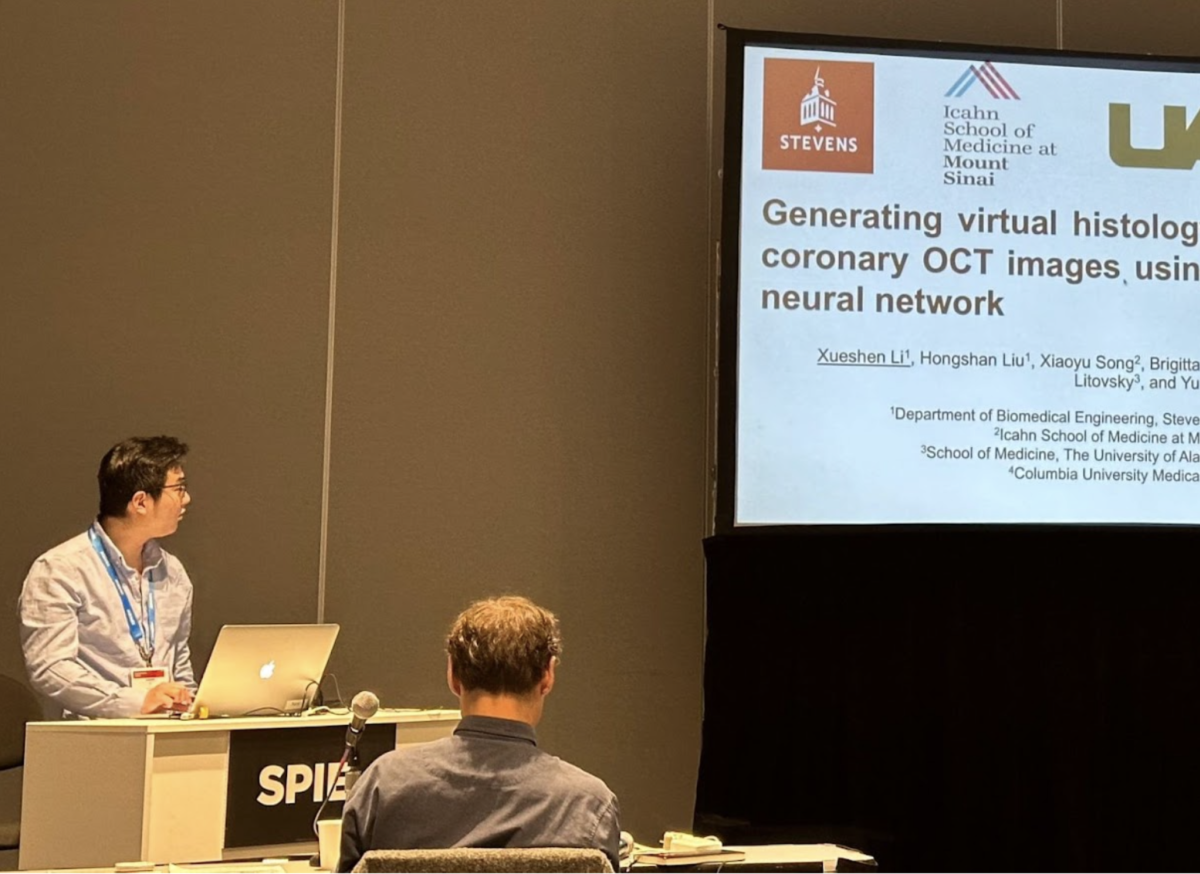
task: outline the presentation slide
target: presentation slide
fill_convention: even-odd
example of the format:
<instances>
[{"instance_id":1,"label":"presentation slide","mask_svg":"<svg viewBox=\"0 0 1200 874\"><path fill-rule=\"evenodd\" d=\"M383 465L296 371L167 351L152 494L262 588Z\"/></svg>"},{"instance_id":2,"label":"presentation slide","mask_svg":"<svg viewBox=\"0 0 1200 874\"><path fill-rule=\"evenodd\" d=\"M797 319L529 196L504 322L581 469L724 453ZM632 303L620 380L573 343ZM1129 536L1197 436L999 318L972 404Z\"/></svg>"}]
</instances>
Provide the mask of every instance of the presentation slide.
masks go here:
<instances>
[{"instance_id":1,"label":"presentation slide","mask_svg":"<svg viewBox=\"0 0 1200 874\"><path fill-rule=\"evenodd\" d=\"M987 57L752 46L744 47L737 249L735 525L990 523L1194 524L1200 521L1200 124L1200 77L1182 69L1128 61L1009 55Z\"/></svg>"}]
</instances>

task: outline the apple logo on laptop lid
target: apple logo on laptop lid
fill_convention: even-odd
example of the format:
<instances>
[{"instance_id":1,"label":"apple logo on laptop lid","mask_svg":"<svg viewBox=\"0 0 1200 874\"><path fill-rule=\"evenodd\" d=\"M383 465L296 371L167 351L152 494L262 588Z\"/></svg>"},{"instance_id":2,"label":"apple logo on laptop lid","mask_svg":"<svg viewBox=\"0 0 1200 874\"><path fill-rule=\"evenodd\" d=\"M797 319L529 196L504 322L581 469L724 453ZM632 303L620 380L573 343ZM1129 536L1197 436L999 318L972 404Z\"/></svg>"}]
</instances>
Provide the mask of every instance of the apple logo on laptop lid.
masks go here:
<instances>
[{"instance_id":1,"label":"apple logo on laptop lid","mask_svg":"<svg viewBox=\"0 0 1200 874\"><path fill-rule=\"evenodd\" d=\"M273 676L275 669L275 664L274 659L261 666L259 673L261 679L269 679Z\"/></svg>"}]
</instances>

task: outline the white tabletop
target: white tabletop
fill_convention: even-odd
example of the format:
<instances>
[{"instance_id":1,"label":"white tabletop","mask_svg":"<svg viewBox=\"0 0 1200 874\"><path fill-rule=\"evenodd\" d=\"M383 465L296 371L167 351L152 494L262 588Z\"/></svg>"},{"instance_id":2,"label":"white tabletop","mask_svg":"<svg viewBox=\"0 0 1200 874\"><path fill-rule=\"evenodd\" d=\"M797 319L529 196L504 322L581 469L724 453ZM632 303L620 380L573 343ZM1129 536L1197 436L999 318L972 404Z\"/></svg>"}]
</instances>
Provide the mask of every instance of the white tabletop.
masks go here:
<instances>
[{"instance_id":1,"label":"white tabletop","mask_svg":"<svg viewBox=\"0 0 1200 874\"><path fill-rule=\"evenodd\" d=\"M222 731L295 727L343 726L347 723L351 713L346 709L337 708L324 712L301 716L286 716L224 717L203 719L193 718L188 719L161 715L120 719L76 719L28 723L26 730L36 732L143 733L152 734L184 732ZM443 709L421 709L381 708L369 721L373 724L384 724L458 721L461 717L459 710Z\"/></svg>"}]
</instances>

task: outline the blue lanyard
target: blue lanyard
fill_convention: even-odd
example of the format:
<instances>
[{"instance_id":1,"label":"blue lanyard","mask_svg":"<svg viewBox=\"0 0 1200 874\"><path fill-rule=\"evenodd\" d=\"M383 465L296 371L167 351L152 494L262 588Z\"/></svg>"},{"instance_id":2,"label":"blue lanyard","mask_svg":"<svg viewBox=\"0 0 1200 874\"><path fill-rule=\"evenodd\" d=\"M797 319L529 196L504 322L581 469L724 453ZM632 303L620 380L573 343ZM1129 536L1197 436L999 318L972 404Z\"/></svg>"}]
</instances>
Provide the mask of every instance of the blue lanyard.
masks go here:
<instances>
[{"instance_id":1,"label":"blue lanyard","mask_svg":"<svg viewBox=\"0 0 1200 874\"><path fill-rule=\"evenodd\" d=\"M146 584L148 589L147 628L149 636L149 646L145 646L142 626L133 610L126 587L122 582L94 526L87 531L93 547L99 556L118 592L129 628L130 634L143 660L150 666L155 647L156 613L153 581L147 577Z\"/></svg>"}]
</instances>

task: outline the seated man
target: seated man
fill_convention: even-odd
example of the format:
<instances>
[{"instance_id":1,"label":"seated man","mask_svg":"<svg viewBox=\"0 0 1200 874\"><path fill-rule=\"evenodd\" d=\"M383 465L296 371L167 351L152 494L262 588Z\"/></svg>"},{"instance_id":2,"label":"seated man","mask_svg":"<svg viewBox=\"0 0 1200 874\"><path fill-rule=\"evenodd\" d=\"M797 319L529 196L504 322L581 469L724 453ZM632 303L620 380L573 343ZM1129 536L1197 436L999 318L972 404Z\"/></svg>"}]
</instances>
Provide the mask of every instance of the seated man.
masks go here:
<instances>
[{"instance_id":1,"label":"seated man","mask_svg":"<svg viewBox=\"0 0 1200 874\"><path fill-rule=\"evenodd\" d=\"M553 685L562 642L555 616L524 598L504 597L474 603L455 620L447 639L449 687L459 699L463 718L450 738L383 755L367 768L345 804L339 871L350 871L366 851L374 849L428 849L466 847L543 847L598 848L606 853L617 870L619 832L617 799L601 780L537 748L535 729Z\"/></svg>"},{"instance_id":2,"label":"seated man","mask_svg":"<svg viewBox=\"0 0 1200 874\"><path fill-rule=\"evenodd\" d=\"M128 439L112 447L102 458L98 473L100 500L98 517L88 530L42 554L33 564L25 580L19 600L20 629L25 663L32 687L54 705L55 716L122 717L186 709L196 688L189 647L193 586L180 561L157 543L177 530L191 501L182 464L189 447L175 438L161 437Z\"/></svg>"}]
</instances>

